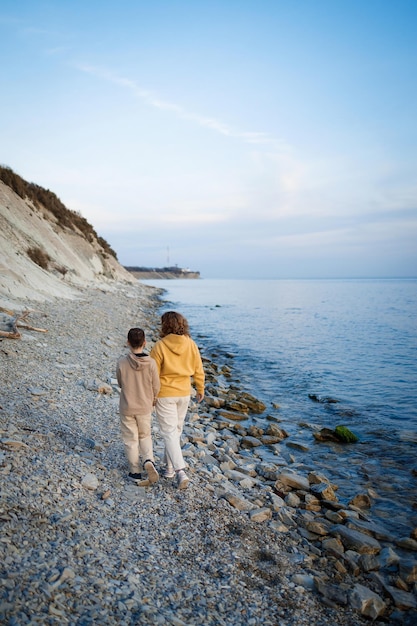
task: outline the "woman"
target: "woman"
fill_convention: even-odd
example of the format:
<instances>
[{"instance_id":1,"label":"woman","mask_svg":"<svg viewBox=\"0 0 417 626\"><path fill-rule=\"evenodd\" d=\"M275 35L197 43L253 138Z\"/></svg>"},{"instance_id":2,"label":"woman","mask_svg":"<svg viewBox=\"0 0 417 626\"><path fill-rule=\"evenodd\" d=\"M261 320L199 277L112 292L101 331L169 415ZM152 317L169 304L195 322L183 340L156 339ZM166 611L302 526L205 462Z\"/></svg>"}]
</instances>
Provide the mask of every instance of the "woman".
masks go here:
<instances>
[{"instance_id":1,"label":"woman","mask_svg":"<svg viewBox=\"0 0 417 626\"><path fill-rule=\"evenodd\" d=\"M189 480L185 472L185 464L182 453L180 439L190 399L192 377L197 391L196 402L201 402L204 397L204 372L201 357L197 346L191 338L187 320L179 313L172 311L168 311L161 316L161 324L160 339L152 349L150 355L156 362L159 374L161 386L156 402L156 412L160 429L165 445L165 455L166 465L165 478L172 478L177 476L178 488L183 489L187 488Z\"/></svg>"}]
</instances>

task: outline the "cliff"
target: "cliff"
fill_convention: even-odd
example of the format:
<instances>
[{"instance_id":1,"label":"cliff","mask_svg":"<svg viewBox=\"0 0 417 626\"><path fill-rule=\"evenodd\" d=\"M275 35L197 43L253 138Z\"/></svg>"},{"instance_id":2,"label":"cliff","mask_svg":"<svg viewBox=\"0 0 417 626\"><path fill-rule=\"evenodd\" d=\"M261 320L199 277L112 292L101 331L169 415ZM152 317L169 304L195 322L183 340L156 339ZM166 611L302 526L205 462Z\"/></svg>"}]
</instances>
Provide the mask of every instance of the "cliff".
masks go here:
<instances>
[{"instance_id":1,"label":"cliff","mask_svg":"<svg viewBox=\"0 0 417 626\"><path fill-rule=\"evenodd\" d=\"M24 299L42 301L53 297L74 298L85 287L94 285L106 288L115 282L136 283L135 277L123 267L110 247L80 215L67 209L53 193L22 179L8 168L0 167L0 305L12 308L15 301Z\"/></svg>"}]
</instances>

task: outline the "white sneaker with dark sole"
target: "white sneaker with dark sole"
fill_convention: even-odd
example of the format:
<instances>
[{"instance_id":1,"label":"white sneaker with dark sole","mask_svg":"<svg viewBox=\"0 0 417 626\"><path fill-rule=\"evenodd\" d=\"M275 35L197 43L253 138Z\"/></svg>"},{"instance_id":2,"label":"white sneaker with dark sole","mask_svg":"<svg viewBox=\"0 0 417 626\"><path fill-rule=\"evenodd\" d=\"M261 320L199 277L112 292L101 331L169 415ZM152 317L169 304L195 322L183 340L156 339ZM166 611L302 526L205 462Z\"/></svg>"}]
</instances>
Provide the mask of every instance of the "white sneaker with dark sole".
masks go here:
<instances>
[{"instance_id":1,"label":"white sneaker with dark sole","mask_svg":"<svg viewBox=\"0 0 417 626\"><path fill-rule=\"evenodd\" d=\"M180 470L177 472L177 476L178 488L183 490L187 488L189 483L189 479L184 470Z\"/></svg>"},{"instance_id":2,"label":"white sneaker with dark sole","mask_svg":"<svg viewBox=\"0 0 417 626\"><path fill-rule=\"evenodd\" d=\"M144 468L147 474L149 482L152 484L155 483L159 480L159 475L157 471L153 462L149 460L144 462Z\"/></svg>"}]
</instances>

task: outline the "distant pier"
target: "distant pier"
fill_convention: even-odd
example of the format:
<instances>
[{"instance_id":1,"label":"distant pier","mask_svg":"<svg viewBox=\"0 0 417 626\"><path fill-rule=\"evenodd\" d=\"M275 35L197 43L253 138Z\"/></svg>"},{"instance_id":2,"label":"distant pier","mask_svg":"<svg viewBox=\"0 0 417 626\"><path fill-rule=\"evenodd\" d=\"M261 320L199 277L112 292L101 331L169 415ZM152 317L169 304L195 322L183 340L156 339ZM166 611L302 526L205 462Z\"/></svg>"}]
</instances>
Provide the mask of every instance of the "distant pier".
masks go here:
<instances>
[{"instance_id":1,"label":"distant pier","mask_svg":"<svg viewBox=\"0 0 417 626\"><path fill-rule=\"evenodd\" d=\"M126 270L133 274L138 279L196 279L200 278L200 272L191 270L187 268L179 268L178 266L158 268L153 268L129 266L124 266Z\"/></svg>"}]
</instances>

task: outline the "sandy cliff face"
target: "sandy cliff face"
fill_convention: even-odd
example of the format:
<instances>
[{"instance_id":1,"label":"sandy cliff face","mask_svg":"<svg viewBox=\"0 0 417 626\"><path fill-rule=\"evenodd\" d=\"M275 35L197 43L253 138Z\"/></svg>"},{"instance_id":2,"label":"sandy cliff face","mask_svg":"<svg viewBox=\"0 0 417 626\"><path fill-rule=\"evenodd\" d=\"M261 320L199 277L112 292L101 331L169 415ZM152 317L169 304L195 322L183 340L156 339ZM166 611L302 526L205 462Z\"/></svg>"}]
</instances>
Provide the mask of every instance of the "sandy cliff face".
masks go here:
<instances>
[{"instance_id":1,"label":"sandy cliff face","mask_svg":"<svg viewBox=\"0 0 417 626\"><path fill-rule=\"evenodd\" d=\"M113 281L136 283L136 279L118 263L116 259L105 251L94 237L90 242L74 228L62 227L51 213L43 207L36 208L30 200L21 198L9 187L0 181L0 306L12 306L14 302L26 299L40 301L56 297L72 298L78 296L83 287L97 285L110 287ZM46 270L31 259L27 251L32 248L40 249L45 252L49 258Z\"/></svg>"}]
</instances>

